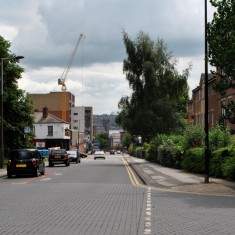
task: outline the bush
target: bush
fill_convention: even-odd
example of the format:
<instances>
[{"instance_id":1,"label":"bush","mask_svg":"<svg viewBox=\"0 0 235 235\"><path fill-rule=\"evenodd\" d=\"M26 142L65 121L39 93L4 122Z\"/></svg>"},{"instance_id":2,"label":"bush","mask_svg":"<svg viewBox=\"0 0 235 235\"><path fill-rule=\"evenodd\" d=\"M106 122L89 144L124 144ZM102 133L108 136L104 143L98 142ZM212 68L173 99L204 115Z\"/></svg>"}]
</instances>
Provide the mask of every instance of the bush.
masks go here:
<instances>
[{"instance_id":1,"label":"bush","mask_svg":"<svg viewBox=\"0 0 235 235\"><path fill-rule=\"evenodd\" d=\"M184 150L184 140L183 136L176 136L172 135L158 147L158 157L159 163L165 166L177 168L180 168L181 164L181 161Z\"/></svg>"},{"instance_id":2,"label":"bush","mask_svg":"<svg viewBox=\"0 0 235 235\"><path fill-rule=\"evenodd\" d=\"M195 147L199 147L203 146L204 142L204 139L205 135L204 128L201 126L190 126L185 130L184 134L185 140L185 148L188 149Z\"/></svg>"},{"instance_id":3,"label":"bush","mask_svg":"<svg viewBox=\"0 0 235 235\"><path fill-rule=\"evenodd\" d=\"M222 148L228 146L232 143L232 139L231 137L230 130L228 129L222 129L221 127L218 127L210 129L209 136L209 145L211 152L219 148Z\"/></svg>"},{"instance_id":4,"label":"bush","mask_svg":"<svg viewBox=\"0 0 235 235\"><path fill-rule=\"evenodd\" d=\"M148 147L147 148L146 154L145 156L146 160L150 161L151 162L159 163L158 158L158 147L168 138L170 138L166 135L160 134L158 135L150 142Z\"/></svg>"},{"instance_id":5,"label":"bush","mask_svg":"<svg viewBox=\"0 0 235 235\"><path fill-rule=\"evenodd\" d=\"M222 165L222 171L225 178L231 180L235 180L235 156L231 157L227 159L226 160Z\"/></svg>"},{"instance_id":6,"label":"bush","mask_svg":"<svg viewBox=\"0 0 235 235\"><path fill-rule=\"evenodd\" d=\"M145 154L145 149L141 147L137 147L136 150L135 157L142 158L144 158Z\"/></svg>"},{"instance_id":7,"label":"bush","mask_svg":"<svg viewBox=\"0 0 235 235\"><path fill-rule=\"evenodd\" d=\"M186 151L184 155L181 163L182 169L189 172L198 173L204 173L204 148L200 147L195 147L197 148L193 148L186 150Z\"/></svg>"},{"instance_id":8,"label":"bush","mask_svg":"<svg viewBox=\"0 0 235 235\"><path fill-rule=\"evenodd\" d=\"M220 149L219 149L212 152L211 156L210 163L209 171L211 176L219 177L223 177L222 166L222 165L225 161L227 157L228 159L230 147L225 147Z\"/></svg>"}]
</instances>

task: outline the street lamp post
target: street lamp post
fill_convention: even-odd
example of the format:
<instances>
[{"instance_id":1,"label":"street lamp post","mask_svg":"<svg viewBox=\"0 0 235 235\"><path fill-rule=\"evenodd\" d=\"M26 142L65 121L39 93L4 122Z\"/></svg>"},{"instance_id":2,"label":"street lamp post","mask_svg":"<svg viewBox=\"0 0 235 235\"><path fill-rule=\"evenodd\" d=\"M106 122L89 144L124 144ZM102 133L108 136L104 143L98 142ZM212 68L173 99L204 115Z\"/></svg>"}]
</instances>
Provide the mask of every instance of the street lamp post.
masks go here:
<instances>
[{"instance_id":1,"label":"street lamp post","mask_svg":"<svg viewBox=\"0 0 235 235\"><path fill-rule=\"evenodd\" d=\"M208 54L207 35L207 0L205 0L205 119L204 117L205 122L204 126L205 132L205 183L209 183L209 144L209 136L208 117L208 58Z\"/></svg>"},{"instance_id":2,"label":"street lamp post","mask_svg":"<svg viewBox=\"0 0 235 235\"><path fill-rule=\"evenodd\" d=\"M25 58L22 56L15 56L17 57L5 58L1 58L1 80L0 97L0 117L1 115L0 135L0 168L3 168L4 166L4 134L3 127L4 129L3 122L3 65L4 61L11 61L17 63L15 62L19 62L19 60Z\"/></svg>"}]
</instances>

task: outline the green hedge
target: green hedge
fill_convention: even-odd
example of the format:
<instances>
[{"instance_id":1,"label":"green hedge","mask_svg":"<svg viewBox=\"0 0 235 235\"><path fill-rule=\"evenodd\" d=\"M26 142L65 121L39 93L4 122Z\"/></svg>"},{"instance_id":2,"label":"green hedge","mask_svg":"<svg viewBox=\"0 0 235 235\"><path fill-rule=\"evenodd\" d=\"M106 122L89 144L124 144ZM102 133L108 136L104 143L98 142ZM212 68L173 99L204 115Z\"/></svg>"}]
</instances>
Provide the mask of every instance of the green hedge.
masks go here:
<instances>
[{"instance_id":1,"label":"green hedge","mask_svg":"<svg viewBox=\"0 0 235 235\"><path fill-rule=\"evenodd\" d=\"M222 165L229 156L229 147L226 147L219 149L212 152L210 160L210 164L209 171L211 176L218 177L223 177Z\"/></svg>"},{"instance_id":2,"label":"green hedge","mask_svg":"<svg viewBox=\"0 0 235 235\"><path fill-rule=\"evenodd\" d=\"M181 163L182 169L189 172L198 173L204 173L204 152L204 148L200 147L195 147L197 148L192 148L187 150L184 155Z\"/></svg>"},{"instance_id":3,"label":"green hedge","mask_svg":"<svg viewBox=\"0 0 235 235\"><path fill-rule=\"evenodd\" d=\"M233 180L235 180L235 157L233 157L235 156L231 157L225 160L225 161L222 165L222 169L223 175L226 179Z\"/></svg>"}]
</instances>

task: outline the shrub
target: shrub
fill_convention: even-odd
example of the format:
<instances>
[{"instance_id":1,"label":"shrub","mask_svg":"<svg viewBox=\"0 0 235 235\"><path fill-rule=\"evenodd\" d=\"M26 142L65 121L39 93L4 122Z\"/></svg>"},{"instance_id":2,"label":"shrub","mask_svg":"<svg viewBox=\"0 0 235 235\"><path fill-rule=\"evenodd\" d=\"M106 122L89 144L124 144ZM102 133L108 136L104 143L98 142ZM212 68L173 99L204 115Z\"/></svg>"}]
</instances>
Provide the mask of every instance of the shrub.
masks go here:
<instances>
[{"instance_id":1,"label":"shrub","mask_svg":"<svg viewBox=\"0 0 235 235\"><path fill-rule=\"evenodd\" d=\"M222 171L225 178L231 180L235 180L235 156L231 157L227 159L226 160L222 165Z\"/></svg>"},{"instance_id":2,"label":"shrub","mask_svg":"<svg viewBox=\"0 0 235 235\"><path fill-rule=\"evenodd\" d=\"M210 129L209 136L209 145L211 152L219 148L222 148L228 146L232 143L232 139L231 136L230 131L227 127L227 129L222 129L221 127L218 127Z\"/></svg>"},{"instance_id":3,"label":"shrub","mask_svg":"<svg viewBox=\"0 0 235 235\"><path fill-rule=\"evenodd\" d=\"M136 150L135 157L142 158L144 158L145 154L145 149L141 147L137 147Z\"/></svg>"},{"instance_id":4,"label":"shrub","mask_svg":"<svg viewBox=\"0 0 235 235\"><path fill-rule=\"evenodd\" d=\"M158 147L162 144L164 140L167 140L168 136L166 135L160 134L158 135L150 142L148 147L147 148L146 154L145 156L146 160L150 161L151 162L159 163L158 158Z\"/></svg>"},{"instance_id":5,"label":"shrub","mask_svg":"<svg viewBox=\"0 0 235 235\"><path fill-rule=\"evenodd\" d=\"M204 138L205 134L204 129L202 126L190 126L185 130L184 134L185 140L185 148L188 149L192 148L193 147L201 147L204 143Z\"/></svg>"},{"instance_id":6,"label":"shrub","mask_svg":"<svg viewBox=\"0 0 235 235\"><path fill-rule=\"evenodd\" d=\"M204 148L200 147L195 147L197 148L193 148L186 150L181 163L182 169L189 172L200 173L204 173Z\"/></svg>"},{"instance_id":7,"label":"shrub","mask_svg":"<svg viewBox=\"0 0 235 235\"><path fill-rule=\"evenodd\" d=\"M180 136L170 135L167 140L162 143L163 144L159 146L158 151L158 157L159 163L165 166L177 168L180 168L181 164L181 161L184 150L184 140L183 136Z\"/></svg>"},{"instance_id":8,"label":"shrub","mask_svg":"<svg viewBox=\"0 0 235 235\"><path fill-rule=\"evenodd\" d=\"M209 169L210 175L217 177L223 177L222 166L222 165L226 159L229 155L229 147L226 147L219 149L212 152L210 161L210 165Z\"/></svg>"}]
</instances>

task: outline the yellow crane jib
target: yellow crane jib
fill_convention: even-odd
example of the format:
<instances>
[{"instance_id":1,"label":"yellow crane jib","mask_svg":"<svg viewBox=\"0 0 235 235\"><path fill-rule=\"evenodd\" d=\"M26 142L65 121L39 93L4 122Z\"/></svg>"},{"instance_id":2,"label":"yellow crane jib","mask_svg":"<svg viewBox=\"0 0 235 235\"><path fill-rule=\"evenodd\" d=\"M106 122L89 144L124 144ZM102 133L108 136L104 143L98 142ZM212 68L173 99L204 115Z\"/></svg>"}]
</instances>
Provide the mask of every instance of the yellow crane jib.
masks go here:
<instances>
[{"instance_id":1,"label":"yellow crane jib","mask_svg":"<svg viewBox=\"0 0 235 235\"><path fill-rule=\"evenodd\" d=\"M69 72L72 64L73 62L79 46L81 39L85 38L85 36L84 34L80 34L79 38L72 54L68 65L65 69L63 73L62 74L61 78L58 79L58 85L61 85L62 95L62 120L66 121L66 92L67 88L65 83Z\"/></svg>"}]
</instances>

